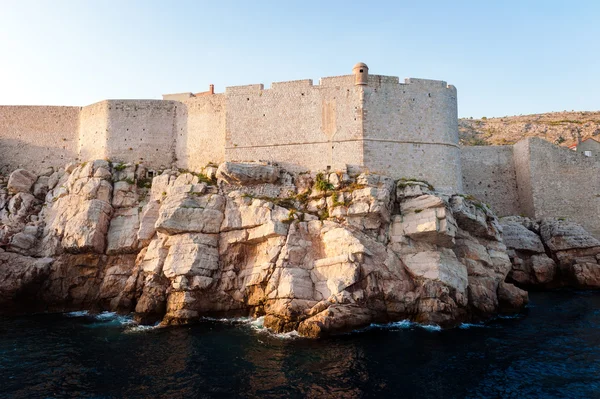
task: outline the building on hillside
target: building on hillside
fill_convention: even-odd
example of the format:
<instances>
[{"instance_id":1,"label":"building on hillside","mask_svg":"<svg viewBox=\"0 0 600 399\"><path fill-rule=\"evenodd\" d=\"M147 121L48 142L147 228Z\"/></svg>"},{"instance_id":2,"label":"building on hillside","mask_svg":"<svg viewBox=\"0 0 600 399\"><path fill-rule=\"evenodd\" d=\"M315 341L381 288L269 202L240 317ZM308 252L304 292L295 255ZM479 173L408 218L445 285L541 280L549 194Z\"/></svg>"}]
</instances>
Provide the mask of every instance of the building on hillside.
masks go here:
<instances>
[{"instance_id":1,"label":"building on hillside","mask_svg":"<svg viewBox=\"0 0 600 399\"><path fill-rule=\"evenodd\" d=\"M588 157L595 156L597 157L600 156L600 142L593 138L587 138L583 140L579 140L575 143L569 146L569 149L576 151L583 154Z\"/></svg>"}]
</instances>

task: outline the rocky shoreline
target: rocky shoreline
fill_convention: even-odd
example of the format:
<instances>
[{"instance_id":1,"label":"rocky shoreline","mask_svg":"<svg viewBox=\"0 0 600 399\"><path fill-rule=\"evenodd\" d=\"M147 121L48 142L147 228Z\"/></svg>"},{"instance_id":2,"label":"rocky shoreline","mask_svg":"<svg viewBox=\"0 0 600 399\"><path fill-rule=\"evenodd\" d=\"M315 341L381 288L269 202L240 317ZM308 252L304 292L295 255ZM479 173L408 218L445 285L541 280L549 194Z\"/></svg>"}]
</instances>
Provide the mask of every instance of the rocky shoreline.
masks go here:
<instances>
[{"instance_id":1,"label":"rocky shoreline","mask_svg":"<svg viewBox=\"0 0 600 399\"><path fill-rule=\"evenodd\" d=\"M504 312L520 312L529 301L525 289L559 287L600 288L600 243L577 225L561 220L532 221L518 216L499 220L486 205L469 196L440 194L426 182L368 174L320 173L292 175L274 164L232 163L208 166L200 173L166 169L152 179L144 166L99 160L47 170L39 176L21 169L0 181L0 313L44 311L59 312L82 310L133 313L139 323L170 325L194 322L204 316L264 316L265 326L275 332L297 331L301 336L318 337L359 328L370 324L405 320L450 327L466 322L477 322Z\"/></svg>"}]
</instances>

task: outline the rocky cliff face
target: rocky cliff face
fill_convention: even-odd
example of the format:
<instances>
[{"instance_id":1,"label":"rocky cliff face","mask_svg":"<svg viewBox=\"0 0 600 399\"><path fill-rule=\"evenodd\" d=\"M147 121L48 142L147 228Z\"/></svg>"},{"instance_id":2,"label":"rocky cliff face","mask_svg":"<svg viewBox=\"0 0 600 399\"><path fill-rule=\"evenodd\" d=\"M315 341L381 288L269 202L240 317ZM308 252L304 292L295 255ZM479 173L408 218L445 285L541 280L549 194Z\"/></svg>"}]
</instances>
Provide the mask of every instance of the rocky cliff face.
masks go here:
<instances>
[{"instance_id":1,"label":"rocky cliff face","mask_svg":"<svg viewBox=\"0 0 600 399\"><path fill-rule=\"evenodd\" d=\"M501 236L502 229L493 213L483 204L459 195L441 195L425 182L390 179L379 175L309 174L293 176L273 165L228 163L205 169L204 174L167 170L150 180L143 165L114 164L100 160L49 171L38 177L19 169L0 182L0 308L4 311L42 310L57 311L89 309L134 312L138 321L145 323L181 324L191 322L203 316L265 316L265 326L277 332L296 330L303 336L318 337L375 323L406 319L445 326L487 318L501 311L519 311L527 302L527 293L504 280L511 271L511 260ZM545 249L531 236L531 249L543 254Z\"/></svg>"},{"instance_id":2,"label":"rocky cliff face","mask_svg":"<svg viewBox=\"0 0 600 399\"><path fill-rule=\"evenodd\" d=\"M531 288L535 287L540 288L572 287L582 289L600 289L600 242L592 236L579 225L565 220L547 219L536 221L526 218L513 216L501 219L505 244L508 246L513 268L507 279L521 287Z\"/></svg>"},{"instance_id":3,"label":"rocky cliff face","mask_svg":"<svg viewBox=\"0 0 600 399\"><path fill-rule=\"evenodd\" d=\"M507 145L514 144L522 139L529 137L538 137L551 142L564 145L576 142L579 134L583 139L592 137L596 139L600 136L600 112L556 112L543 114L514 116L509 116L498 118L472 119L459 119L459 137L462 145Z\"/></svg>"}]
</instances>

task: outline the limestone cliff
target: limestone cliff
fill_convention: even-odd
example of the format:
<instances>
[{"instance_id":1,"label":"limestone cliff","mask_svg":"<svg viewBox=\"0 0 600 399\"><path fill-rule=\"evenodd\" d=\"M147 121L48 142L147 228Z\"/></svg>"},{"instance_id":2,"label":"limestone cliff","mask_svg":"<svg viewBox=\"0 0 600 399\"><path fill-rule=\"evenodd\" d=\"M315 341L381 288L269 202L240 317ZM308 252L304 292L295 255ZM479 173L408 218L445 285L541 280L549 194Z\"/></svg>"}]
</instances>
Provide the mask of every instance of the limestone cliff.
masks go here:
<instances>
[{"instance_id":1,"label":"limestone cliff","mask_svg":"<svg viewBox=\"0 0 600 399\"><path fill-rule=\"evenodd\" d=\"M460 195L439 194L425 182L392 179L374 174L351 176L342 173L292 175L272 164L225 164L207 167L202 174L167 169L150 181L142 165L118 164L100 160L48 171L39 177L19 169L0 182L0 308L4 311L26 311L109 310L134 313L137 320L144 323L178 324L192 322L203 316L265 316L265 326L277 332L296 330L303 336L318 337L375 323L406 319L445 326L488 318L502 311L519 311L527 302L527 293L504 280L511 270L510 258L501 236L502 229L492 211L483 204Z\"/></svg>"}]
</instances>

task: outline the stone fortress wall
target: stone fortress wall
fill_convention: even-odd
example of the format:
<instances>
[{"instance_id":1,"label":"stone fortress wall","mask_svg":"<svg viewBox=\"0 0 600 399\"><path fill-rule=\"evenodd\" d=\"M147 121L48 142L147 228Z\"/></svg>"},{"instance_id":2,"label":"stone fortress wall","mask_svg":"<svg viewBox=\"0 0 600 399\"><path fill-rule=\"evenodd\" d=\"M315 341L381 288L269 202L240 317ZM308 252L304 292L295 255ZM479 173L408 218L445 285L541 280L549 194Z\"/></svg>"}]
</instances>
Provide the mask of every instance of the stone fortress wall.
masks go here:
<instances>
[{"instance_id":1,"label":"stone fortress wall","mask_svg":"<svg viewBox=\"0 0 600 399\"><path fill-rule=\"evenodd\" d=\"M322 78L317 86L310 80L273 83L268 90L261 84L225 88L225 93L214 93L213 86L208 92L165 95L163 100L106 100L84 107L50 107L12 106L0 107L0 171L7 172L22 167L38 173L49 166L58 167L70 161L97 159L109 159L115 162L141 162L154 169L176 167L198 171L210 162L237 161L274 161L293 172L312 170L367 171L389 175L395 178L414 178L428 181L442 192L466 192L487 203L501 216L519 214L537 218L551 216L572 218L600 237L600 188L599 161L536 139L529 139L512 146L466 147L461 149L458 145L457 93L455 88L443 81L408 79L401 83L397 77L369 75L367 65L356 64L352 75Z\"/></svg>"},{"instance_id":2,"label":"stone fortress wall","mask_svg":"<svg viewBox=\"0 0 600 399\"><path fill-rule=\"evenodd\" d=\"M384 173L396 178L416 178L426 180L446 192L462 190L457 125L456 89L441 81L408 79L402 84L397 77L369 75L367 66L361 63L356 65L351 75L322 78L317 86L308 80L273 83L268 90L261 84L225 88L225 93L214 93L213 86L208 92L165 95L163 100L107 100L84 107L70 107L71 125L32 116L40 124L32 128L5 106L1 112L16 120L0 124L0 137L10 138L24 136L35 141L37 135L47 134L43 129L56 126L51 138L67 138L63 144L41 142L46 165L57 166L71 160L105 159L127 162L142 162L153 168L179 167L196 171L210 162L235 161L274 161L293 172L312 170L368 170L374 173ZM0 156L6 168L24 167L37 171L43 166L36 157L25 157L9 145L1 145ZM55 152L58 144L66 146L62 153ZM41 111L54 107L39 107Z\"/></svg>"},{"instance_id":3,"label":"stone fortress wall","mask_svg":"<svg viewBox=\"0 0 600 399\"><path fill-rule=\"evenodd\" d=\"M383 76L369 76L368 83L364 90L364 126L363 130L364 152L364 165L370 171L389 174L396 178L414 178L426 180L443 192L462 191L461 163L458 139L457 93L455 87L441 81L418 79L406 79L404 83L399 83L398 78Z\"/></svg>"},{"instance_id":4,"label":"stone fortress wall","mask_svg":"<svg viewBox=\"0 0 600 399\"><path fill-rule=\"evenodd\" d=\"M294 171L309 170L324 170L328 167L334 170L344 170L348 167L359 167L363 165L362 144L362 124L360 115L362 110L360 87L354 85L354 77L351 75L346 77L321 79L320 85L313 85L312 80L273 83L270 89L265 90L263 85L255 85L227 88L225 93L227 106L225 160L237 161L260 160L277 161L287 169Z\"/></svg>"},{"instance_id":5,"label":"stone fortress wall","mask_svg":"<svg viewBox=\"0 0 600 399\"><path fill-rule=\"evenodd\" d=\"M0 111L0 171L5 173L20 167L38 170L50 166L58 167L76 158L78 151L78 136L80 107L30 106L1 106Z\"/></svg>"},{"instance_id":6,"label":"stone fortress wall","mask_svg":"<svg viewBox=\"0 0 600 399\"><path fill-rule=\"evenodd\" d=\"M464 191L472 195L483 202L492 206L495 212L501 215L517 215L524 213L521 209L517 187L517 181L515 165L513 158L513 146L468 146L461 149L463 184Z\"/></svg>"},{"instance_id":7,"label":"stone fortress wall","mask_svg":"<svg viewBox=\"0 0 600 399\"><path fill-rule=\"evenodd\" d=\"M600 169L600 160L596 157L589 157L566 148L557 146L539 138L527 138L512 146L493 146L463 147L462 154L463 183L466 192L488 204L500 216L521 215L537 219L548 217L567 218L582 225L596 237L600 237Z\"/></svg>"}]
</instances>

